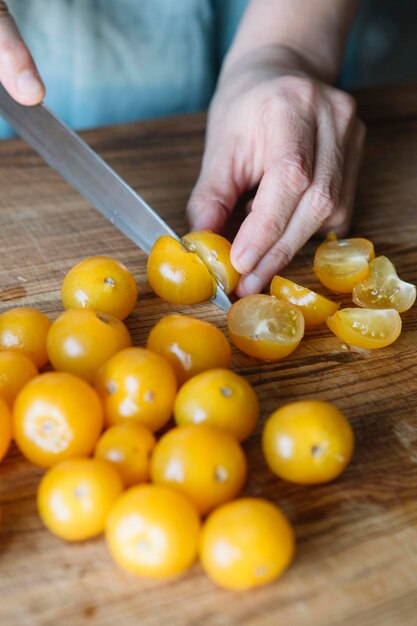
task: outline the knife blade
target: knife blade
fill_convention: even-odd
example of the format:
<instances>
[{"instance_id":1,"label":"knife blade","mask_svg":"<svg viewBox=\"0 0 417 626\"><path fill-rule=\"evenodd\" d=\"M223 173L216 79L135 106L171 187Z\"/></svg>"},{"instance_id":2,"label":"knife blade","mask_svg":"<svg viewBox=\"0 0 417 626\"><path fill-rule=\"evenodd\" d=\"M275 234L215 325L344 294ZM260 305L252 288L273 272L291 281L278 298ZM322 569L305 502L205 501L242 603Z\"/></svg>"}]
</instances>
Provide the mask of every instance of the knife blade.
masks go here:
<instances>
[{"instance_id":1,"label":"knife blade","mask_svg":"<svg viewBox=\"0 0 417 626\"><path fill-rule=\"evenodd\" d=\"M0 113L22 138L56 171L106 218L146 253L148 254L156 240L161 236L166 235L173 237L182 244L179 237L136 191L131 188L116 172L75 133L42 104L29 107L21 105L12 99L0 84ZM232 304L220 284L217 284L216 294L211 301L226 312Z\"/></svg>"}]
</instances>

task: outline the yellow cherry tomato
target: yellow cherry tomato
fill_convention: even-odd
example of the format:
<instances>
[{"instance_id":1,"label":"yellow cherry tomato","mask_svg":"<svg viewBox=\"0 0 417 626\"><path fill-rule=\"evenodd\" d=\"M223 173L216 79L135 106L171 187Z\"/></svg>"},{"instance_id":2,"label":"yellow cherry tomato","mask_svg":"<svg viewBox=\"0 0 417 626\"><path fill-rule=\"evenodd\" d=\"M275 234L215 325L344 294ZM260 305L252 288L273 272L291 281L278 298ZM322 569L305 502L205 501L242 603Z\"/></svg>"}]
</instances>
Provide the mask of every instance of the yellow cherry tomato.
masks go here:
<instances>
[{"instance_id":1,"label":"yellow cherry tomato","mask_svg":"<svg viewBox=\"0 0 417 626\"><path fill-rule=\"evenodd\" d=\"M141 482L146 482L149 480L150 468L150 460L151 452L155 445L156 440L151 431L136 421L126 421L114 425L107 429L101 436L96 445L94 454L95 458L100 458L112 464L120 475L125 486L128 487Z\"/></svg>"},{"instance_id":2,"label":"yellow cherry tomato","mask_svg":"<svg viewBox=\"0 0 417 626\"><path fill-rule=\"evenodd\" d=\"M304 334L304 319L300 310L285 300L281 300L271 296L259 294L247 296L235 302L229 310L227 319L230 338L239 349L249 355L263 360L274 360L286 357L296 349Z\"/></svg>"},{"instance_id":3,"label":"yellow cherry tomato","mask_svg":"<svg viewBox=\"0 0 417 626\"><path fill-rule=\"evenodd\" d=\"M131 346L131 338L128 330L122 321L108 314L88 309L70 309L61 314L53 323L47 336L47 348L50 361L54 368L59 371L67 371L83 378L89 382L93 382L98 371L106 361L116 353L125 348Z\"/></svg>"},{"instance_id":4,"label":"yellow cherry tomato","mask_svg":"<svg viewBox=\"0 0 417 626\"><path fill-rule=\"evenodd\" d=\"M374 257L374 247L371 241L363 238L337 239L334 233L330 233L326 241L319 246L316 252L314 260L314 271L317 276L323 285L333 292L342 293L351 293L354 286L365 279L369 272L369 263Z\"/></svg>"},{"instance_id":5,"label":"yellow cherry tomato","mask_svg":"<svg viewBox=\"0 0 417 626\"><path fill-rule=\"evenodd\" d=\"M15 400L13 412L13 428L15 440L20 450L28 460L42 467L48 467L62 460L91 454L102 429L103 423L102 407L96 392L83 380L69 373L57 372L50 372L35 377L23 388Z\"/></svg>"},{"instance_id":6,"label":"yellow cherry tomato","mask_svg":"<svg viewBox=\"0 0 417 626\"><path fill-rule=\"evenodd\" d=\"M0 351L0 395L7 403L11 408L18 393L25 385L28 382L38 374L38 370L32 361L22 353L11 351Z\"/></svg>"},{"instance_id":7,"label":"yellow cherry tomato","mask_svg":"<svg viewBox=\"0 0 417 626\"><path fill-rule=\"evenodd\" d=\"M3 459L9 448L11 442L12 436L12 419L9 408L1 396L0 399L0 461Z\"/></svg>"},{"instance_id":8,"label":"yellow cherry tomato","mask_svg":"<svg viewBox=\"0 0 417 626\"><path fill-rule=\"evenodd\" d=\"M266 461L271 470L282 479L298 484L316 484L331 481L341 474L353 455L354 437L352 429L348 421L336 407L329 403L311 400L290 403L280 408L269 417L264 427L262 444Z\"/></svg>"},{"instance_id":9,"label":"yellow cherry tomato","mask_svg":"<svg viewBox=\"0 0 417 626\"><path fill-rule=\"evenodd\" d=\"M231 263L230 258L231 243L224 237L209 230L204 230L200 231L194 231L186 235L182 238L187 248L191 252L195 252L202 260L211 273L221 285L227 294L231 293L235 288L239 280L240 276Z\"/></svg>"},{"instance_id":10,"label":"yellow cherry tomato","mask_svg":"<svg viewBox=\"0 0 417 626\"><path fill-rule=\"evenodd\" d=\"M209 271L197 254L190 252L177 240L168 236L162 236L155 243L148 257L147 270L148 282L155 293L168 302L179 304L193 304L211 299L215 293L216 283Z\"/></svg>"},{"instance_id":11,"label":"yellow cherry tomato","mask_svg":"<svg viewBox=\"0 0 417 626\"><path fill-rule=\"evenodd\" d=\"M217 506L235 497L242 488L246 478L247 470L246 459L240 446L234 437L216 428L204 425L191 425L172 429L164 435L155 446L151 460L151 478L154 483L171 485L190 498L200 513L204 515Z\"/></svg>"},{"instance_id":12,"label":"yellow cherry tomato","mask_svg":"<svg viewBox=\"0 0 417 626\"><path fill-rule=\"evenodd\" d=\"M259 404L255 391L243 377L227 369L213 369L199 374L185 383L177 394L174 406L174 415L176 423L180 426L191 424L204 424L216 427L223 431L227 432L239 441L243 441L252 433L259 416Z\"/></svg>"},{"instance_id":13,"label":"yellow cherry tomato","mask_svg":"<svg viewBox=\"0 0 417 626\"><path fill-rule=\"evenodd\" d=\"M416 299L416 286L400 279L396 272L395 267L387 257L383 256L379 256L369 263L369 274L365 280L354 287L352 292L353 300L358 306L378 309L393 308L400 312L403 312L411 308Z\"/></svg>"},{"instance_id":14,"label":"yellow cherry tomato","mask_svg":"<svg viewBox=\"0 0 417 626\"><path fill-rule=\"evenodd\" d=\"M288 566L293 559L295 548L294 532L288 520L278 507L264 499L252 498L243 498L225 504L210 514L203 526L200 540L199 555L203 569L216 584L227 589L236 591L248 589L267 584L278 578Z\"/></svg>"},{"instance_id":15,"label":"yellow cherry tomato","mask_svg":"<svg viewBox=\"0 0 417 626\"><path fill-rule=\"evenodd\" d=\"M35 365L39 368L45 365L48 361L48 357L46 347L46 339L51 323L45 314L32 307L22 307L9 310L0 315L0 350L10 350L19 352L25 355L32 360Z\"/></svg>"},{"instance_id":16,"label":"yellow cherry tomato","mask_svg":"<svg viewBox=\"0 0 417 626\"><path fill-rule=\"evenodd\" d=\"M160 320L151 331L147 341L147 348L165 357L174 369L178 381L180 385L193 376L207 370L215 368L227 368L231 358L231 348L223 333L211 323L185 315L168 315Z\"/></svg>"},{"instance_id":17,"label":"yellow cherry tomato","mask_svg":"<svg viewBox=\"0 0 417 626\"><path fill-rule=\"evenodd\" d=\"M98 310L113 316L121 320L125 319L132 311L137 301L138 289L135 281L132 275L124 265L115 259L105 256L96 256L82 261L69 270L64 279L61 292L64 309L85 308Z\"/></svg>"},{"instance_id":18,"label":"yellow cherry tomato","mask_svg":"<svg viewBox=\"0 0 417 626\"><path fill-rule=\"evenodd\" d=\"M112 506L117 497L122 493L123 487L122 481L117 471L108 463L99 459L79 458L62 461L46 472L39 485L37 497L37 504L40 517L47 528L54 534L62 539L69 541L80 541L92 538L104 532L106 520Z\"/></svg>"},{"instance_id":19,"label":"yellow cherry tomato","mask_svg":"<svg viewBox=\"0 0 417 626\"><path fill-rule=\"evenodd\" d=\"M158 430L167 423L172 414L177 385L174 373L169 363L161 356L149 350L137 347L123 350L109 359L99 372L96 379L96 388L103 403L107 424L111 425L126 419L136 420L154 432Z\"/></svg>"},{"instance_id":20,"label":"yellow cherry tomato","mask_svg":"<svg viewBox=\"0 0 417 626\"><path fill-rule=\"evenodd\" d=\"M364 349L376 349L385 347L393 343L400 336L402 325L401 317L396 309L378 309L347 308L337 312L327 320L327 324L331 331L343 341L350 345Z\"/></svg>"},{"instance_id":21,"label":"yellow cherry tomato","mask_svg":"<svg viewBox=\"0 0 417 626\"><path fill-rule=\"evenodd\" d=\"M159 579L180 575L193 564L197 557L198 541L200 530L200 521L194 506L181 494L167 487L158 485L138 485L129 489L118 498L111 511L106 524L106 540L111 556L120 567L136 575Z\"/></svg>"},{"instance_id":22,"label":"yellow cherry tomato","mask_svg":"<svg viewBox=\"0 0 417 626\"><path fill-rule=\"evenodd\" d=\"M303 315L306 327L312 327L324 323L328 317L336 312L340 305L322 296L307 288L301 286L289 280L279 276L275 276L272 281L271 286L271 295L279 299L286 300L295 305L300 309Z\"/></svg>"}]
</instances>

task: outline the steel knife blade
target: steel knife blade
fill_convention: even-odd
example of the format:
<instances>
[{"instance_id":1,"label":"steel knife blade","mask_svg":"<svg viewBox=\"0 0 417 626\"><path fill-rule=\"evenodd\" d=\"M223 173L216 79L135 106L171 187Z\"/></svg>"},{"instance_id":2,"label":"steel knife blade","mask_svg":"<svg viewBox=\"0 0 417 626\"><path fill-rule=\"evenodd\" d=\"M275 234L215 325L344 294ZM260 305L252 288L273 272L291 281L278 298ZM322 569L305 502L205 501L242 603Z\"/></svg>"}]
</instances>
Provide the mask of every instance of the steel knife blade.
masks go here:
<instances>
[{"instance_id":1,"label":"steel knife blade","mask_svg":"<svg viewBox=\"0 0 417 626\"><path fill-rule=\"evenodd\" d=\"M138 246L148 254L156 240L163 235L168 235L183 243L178 236L138 193L134 190L85 142L42 104L29 107L21 105L12 99L0 84L0 113L22 138L55 170L105 217ZM219 283L212 302L227 312L232 304Z\"/></svg>"}]
</instances>

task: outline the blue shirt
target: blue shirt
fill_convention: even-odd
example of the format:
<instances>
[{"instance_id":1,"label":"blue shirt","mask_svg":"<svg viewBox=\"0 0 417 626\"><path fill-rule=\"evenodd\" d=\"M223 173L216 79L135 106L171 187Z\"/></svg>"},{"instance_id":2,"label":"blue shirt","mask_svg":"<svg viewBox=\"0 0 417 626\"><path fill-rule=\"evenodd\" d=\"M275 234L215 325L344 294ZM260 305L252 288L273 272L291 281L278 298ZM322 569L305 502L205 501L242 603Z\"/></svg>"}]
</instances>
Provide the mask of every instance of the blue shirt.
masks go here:
<instances>
[{"instance_id":1,"label":"blue shirt","mask_svg":"<svg viewBox=\"0 0 417 626\"><path fill-rule=\"evenodd\" d=\"M47 88L46 104L72 127L79 128L110 124L197 110L206 108L213 92L222 60L249 0L9 0L8 5L34 57ZM415 0L364 0L348 49L341 77L341 85L351 87L371 80L379 66L385 74L391 61L393 75L398 76L398 68L392 61L392 47L389 40L404 42L404 33L400 31L398 12L403 14L404 22L415 25L410 12L415 13ZM412 63L412 73L417 74L417 43L413 26L408 53ZM0 138L12 133L0 118Z\"/></svg>"}]
</instances>

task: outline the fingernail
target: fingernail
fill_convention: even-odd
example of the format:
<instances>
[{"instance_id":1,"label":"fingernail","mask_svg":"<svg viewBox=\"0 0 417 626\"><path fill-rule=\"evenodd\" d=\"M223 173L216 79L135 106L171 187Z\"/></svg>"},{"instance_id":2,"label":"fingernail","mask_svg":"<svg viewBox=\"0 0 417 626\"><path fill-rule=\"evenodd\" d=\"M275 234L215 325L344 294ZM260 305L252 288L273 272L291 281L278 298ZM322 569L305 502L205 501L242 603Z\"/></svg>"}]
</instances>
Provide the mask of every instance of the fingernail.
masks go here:
<instances>
[{"instance_id":1,"label":"fingernail","mask_svg":"<svg viewBox=\"0 0 417 626\"><path fill-rule=\"evenodd\" d=\"M262 280L256 274L252 273L241 279L239 286L239 292L248 295L258 293L262 290L263 284Z\"/></svg>"},{"instance_id":2,"label":"fingernail","mask_svg":"<svg viewBox=\"0 0 417 626\"><path fill-rule=\"evenodd\" d=\"M42 85L38 77L30 70L25 70L19 74L17 78L16 85L18 90L21 95L26 96L34 95L40 92L42 88Z\"/></svg>"},{"instance_id":3,"label":"fingernail","mask_svg":"<svg viewBox=\"0 0 417 626\"><path fill-rule=\"evenodd\" d=\"M237 258L236 263L236 268L241 274L245 274L250 272L256 265L258 261L258 254L256 250L252 248L248 248Z\"/></svg>"}]
</instances>

